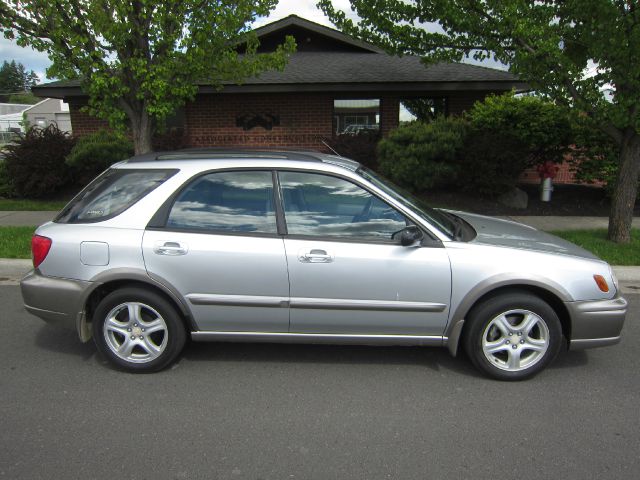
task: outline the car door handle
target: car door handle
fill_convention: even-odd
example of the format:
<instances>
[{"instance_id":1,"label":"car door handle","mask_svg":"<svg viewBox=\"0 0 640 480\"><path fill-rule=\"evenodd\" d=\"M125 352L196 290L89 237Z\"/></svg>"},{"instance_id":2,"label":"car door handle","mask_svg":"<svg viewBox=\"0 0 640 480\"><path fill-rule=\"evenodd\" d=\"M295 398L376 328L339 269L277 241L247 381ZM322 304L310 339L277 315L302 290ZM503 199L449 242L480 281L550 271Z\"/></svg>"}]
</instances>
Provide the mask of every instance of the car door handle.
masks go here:
<instances>
[{"instance_id":1,"label":"car door handle","mask_svg":"<svg viewBox=\"0 0 640 480\"><path fill-rule=\"evenodd\" d=\"M333 256L326 251L321 249L313 249L309 251L304 251L299 254L298 259L303 263L329 263L333 261Z\"/></svg>"},{"instance_id":2,"label":"car door handle","mask_svg":"<svg viewBox=\"0 0 640 480\"><path fill-rule=\"evenodd\" d=\"M154 253L161 255L174 256L184 255L188 253L188 248L186 244L182 244L178 242L166 241L162 241L156 243L153 249Z\"/></svg>"}]
</instances>

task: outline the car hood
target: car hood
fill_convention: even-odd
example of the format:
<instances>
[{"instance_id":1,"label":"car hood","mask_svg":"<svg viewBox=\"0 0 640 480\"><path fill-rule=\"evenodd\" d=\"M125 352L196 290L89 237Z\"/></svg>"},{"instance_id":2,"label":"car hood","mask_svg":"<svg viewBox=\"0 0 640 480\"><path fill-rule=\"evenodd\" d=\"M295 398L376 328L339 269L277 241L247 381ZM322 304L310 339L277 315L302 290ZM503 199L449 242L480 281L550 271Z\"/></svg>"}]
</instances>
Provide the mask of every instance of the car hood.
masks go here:
<instances>
[{"instance_id":1,"label":"car hood","mask_svg":"<svg viewBox=\"0 0 640 480\"><path fill-rule=\"evenodd\" d=\"M469 223L477 231L477 236L471 243L477 243L508 247L575 256L583 258L600 260L599 258L590 252L568 241L526 225L512 221L463 212L451 211L450 213L460 217Z\"/></svg>"}]
</instances>

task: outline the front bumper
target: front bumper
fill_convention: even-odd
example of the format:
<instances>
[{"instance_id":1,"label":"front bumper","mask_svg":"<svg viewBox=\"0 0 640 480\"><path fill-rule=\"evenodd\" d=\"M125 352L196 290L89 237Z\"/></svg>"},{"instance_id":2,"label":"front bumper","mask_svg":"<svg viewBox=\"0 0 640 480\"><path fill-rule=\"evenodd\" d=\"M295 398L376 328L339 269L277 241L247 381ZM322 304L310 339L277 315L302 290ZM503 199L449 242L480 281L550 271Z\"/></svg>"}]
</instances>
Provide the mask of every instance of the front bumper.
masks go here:
<instances>
[{"instance_id":1,"label":"front bumper","mask_svg":"<svg viewBox=\"0 0 640 480\"><path fill-rule=\"evenodd\" d=\"M569 349L576 350L598 347L616 344L620 341L620 336L626 315L628 303L623 297L618 296L609 300L581 301L565 303L571 319L571 337L569 341Z\"/></svg>"},{"instance_id":2,"label":"front bumper","mask_svg":"<svg viewBox=\"0 0 640 480\"><path fill-rule=\"evenodd\" d=\"M44 276L36 269L25 276L20 283L25 309L30 313L39 317L48 323L76 330L77 326L77 321L83 309L82 300L85 293L92 282Z\"/></svg>"}]
</instances>

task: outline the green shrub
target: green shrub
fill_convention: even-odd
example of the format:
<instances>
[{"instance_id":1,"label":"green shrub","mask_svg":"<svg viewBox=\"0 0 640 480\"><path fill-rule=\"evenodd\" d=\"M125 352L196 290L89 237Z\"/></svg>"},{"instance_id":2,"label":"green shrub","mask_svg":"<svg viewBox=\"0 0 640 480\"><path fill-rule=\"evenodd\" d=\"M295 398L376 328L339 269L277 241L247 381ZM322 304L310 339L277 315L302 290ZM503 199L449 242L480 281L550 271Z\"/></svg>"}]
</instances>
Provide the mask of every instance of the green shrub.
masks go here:
<instances>
[{"instance_id":1,"label":"green shrub","mask_svg":"<svg viewBox=\"0 0 640 480\"><path fill-rule=\"evenodd\" d=\"M515 187L521 174L528 165L528 150L519 139L507 133L471 127L465 139L465 144L461 153L456 160L459 170L457 184L461 190L471 192L486 197L497 196Z\"/></svg>"},{"instance_id":2,"label":"green shrub","mask_svg":"<svg viewBox=\"0 0 640 480\"><path fill-rule=\"evenodd\" d=\"M10 180L10 190L13 195L29 198L40 198L49 196L68 186L71 178L70 171L64 160L73 147L75 140L66 133L61 131L53 124L44 129L35 127L28 130L25 135L5 147L6 154L5 159L6 174Z\"/></svg>"},{"instance_id":3,"label":"green shrub","mask_svg":"<svg viewBox=\"0 0 640 480\"><path fill-rule=\"evenodd\" d=\"M528 96L515 97L513 93L500 95L488 95L483 102L476 102L467 115L469 122L474 130L495 134L497 140L502 134L511 145L512 140L521 144L526 150L528 165L533 166L548 161L561 162L569 147L573 142L573 135L571 118L568 111L552 103L538 97Z\"/></svg>"},{"instance_id":4,"label":"green shrub","mask_svg":"<svg viewBox=\"0 0 640 480\"><path fill-rule=\"evenodd\" d=\"M394 180L417 191L453 185L460 189L477 193L484 196L494 196L503 193L516 185L521 174L528 167L548 161L561 162L573 140L570 115L563 109L537 97L515 97L513 93L504 95L487 97L484 102L477 102L463 119L437 117L432 123L413 122L400 127L380 142L378 149L378 159L381 172Z\"/></svg>"},{"instance_id":5,"label":"green shrub","mask_svg":"<svg viewBox=\"0 0 640 480\"><path fill-rule=\"evenodd\" d=\"M11 180L7 170L6 163L4 160L0 160L0 198L10 198L14 196L13 188Z\"/></svg>"},{"instance_id":6,"label":"green shrub","mask_svg":"<svg viewBox=\"0 0 640 480\"><path fill-rule=\"evenodd\" d=\"M439 117L430 123L414 122L402 126L394 130L378 144L378 162L381 172L395 181L416 191L437 187L443 187L454 183L458 173L458 166L455 161L464 144L465 132L467 128L466 122L462 119L453 117Z\"/></svg>"},{"instance_id":7,"label":"green shrub","mask_svg":"<svg viewBox=\"0 0 640 480\"><path fill-rule=\"evenodd\" d=\"M73 169L75 181L79 184L83 185L87 183L111 165L132 156L134 151L132 142L128 138L121 134L112 131L104 130L100 131L78 138L76 144L66 158L66 164Z\"/></svg>"},{"instance_id":8,"label":"green shrub","mask_svg":"<svg viewBox=\"0 0 640 480\"><path fill-rule=\"evenodd\" d=\"M516 185L520 176L525 169L548 161L561 162L572 142L573 136L569 114L563 109L540 98L528 96L516 97L511 92L500 96L490 95L482 102L477 102L467 115L470 126L463 151L456 159L459 167L459 185L462 190L474 192L487 197L500 195Z\"/></svg>"},{"instance_id":9,"label":"green shrub","mask_svg":"<svg viewBox=\"0 0 640 480\"><path fill-rule=\"evenodd\" d=\"M355 135L345 135L347 134L338 135L331 139L327 140L327 144L336 152L341 156L355 160L368 167L373 169L377 169L377 156L376 151L377 145L380 139L380 134L377 132L363 131Z\"/></svg>"}]
</instances>

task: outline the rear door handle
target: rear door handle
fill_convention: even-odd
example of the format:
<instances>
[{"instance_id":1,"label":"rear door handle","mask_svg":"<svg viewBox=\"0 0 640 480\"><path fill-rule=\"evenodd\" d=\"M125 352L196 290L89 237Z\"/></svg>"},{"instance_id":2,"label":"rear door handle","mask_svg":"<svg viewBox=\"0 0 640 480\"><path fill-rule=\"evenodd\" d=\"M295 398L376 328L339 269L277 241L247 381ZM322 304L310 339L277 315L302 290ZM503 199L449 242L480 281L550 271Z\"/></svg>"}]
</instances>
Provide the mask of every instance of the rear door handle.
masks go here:
<instances>
[{"instance_id":1,"label":"rear door handle","mask_svg":"<svg viewBox=\"0 0 640 480\"><path fill-rule=\"evenodd\" d=\"M188 251L187 245L178 242L166 241L160 241L155 244L153 251L157 254L161 255L174 256L185 255Z\"/></svg>"},{"instance_id":2,"label":"rear door handle","mask_svg":"<svg viewBox=\"0 0 640 480\"><path fill-rule=\"evenodd\" d=\"M333 256L326 251L321 249L312 249L312 250L300 252L298 256L300 262L305 263L331 263L333 260Z\"/></svg>"}]
</instances>

